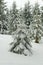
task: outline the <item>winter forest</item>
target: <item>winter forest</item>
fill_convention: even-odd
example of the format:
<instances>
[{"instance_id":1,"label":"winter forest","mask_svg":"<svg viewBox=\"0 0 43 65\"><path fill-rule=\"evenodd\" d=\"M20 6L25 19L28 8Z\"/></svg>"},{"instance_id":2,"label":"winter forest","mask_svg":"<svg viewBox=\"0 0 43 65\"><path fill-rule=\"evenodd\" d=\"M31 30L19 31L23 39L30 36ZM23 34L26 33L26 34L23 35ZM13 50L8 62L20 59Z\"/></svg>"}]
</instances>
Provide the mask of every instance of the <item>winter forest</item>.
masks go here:
<instances>
[{"instance_id":1,"label":"winter forest","mask_svg":"<svg viewBox=\"0 0 43 65\"><path fill-rule=\"evenodd\" d=\"M3 64L6 65L25 65L23 64L28 65L35 65L35 64L39 65L43 65L43 4L41 7L37 1L34 6L30 5L30 1L29 1L26 3L25 4L23 8L18 9L15 1L14 0L12 6L9 10L9 7L8 9L6 3L8 2L4 2L4 0L0 0L0 64L3 65Z\"/></svg>"}]
</instances>

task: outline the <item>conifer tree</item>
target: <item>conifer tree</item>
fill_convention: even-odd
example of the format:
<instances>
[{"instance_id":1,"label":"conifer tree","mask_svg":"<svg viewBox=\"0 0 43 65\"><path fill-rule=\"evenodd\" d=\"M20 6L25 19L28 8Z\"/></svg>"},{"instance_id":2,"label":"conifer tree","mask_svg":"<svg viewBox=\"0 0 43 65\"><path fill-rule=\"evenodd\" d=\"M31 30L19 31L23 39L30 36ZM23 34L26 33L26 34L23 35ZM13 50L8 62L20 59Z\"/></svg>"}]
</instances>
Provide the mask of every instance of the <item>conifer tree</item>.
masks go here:
<instances>
[{"instance_id":1,"label":"conifer tree","mask_svg":"<svg viewBox=\"0 0 43 65\"><path fill-rule=\"evenodd\" d=\"M7 7L6 14L6 20L7 24L6 25L7 29L6 33L9 34L10 28L9 30L10 25L10 21L11 17L10 16L10 12L8 8Z\"/></svg>"},{"instance_id":2,"label":"conifer tree","mask_svg":"<svg viewBox=\"0 0 43 65\"><path fill-rule=\"evenodd\" d=\"M33 9L33 15L36 15L37 12L37 15L40 15L40 11L39 4L37 3L35 3L35 5ZM37 11L38 9L38 13Z\"/></svg>"},{"instance_id":3,"label":"conifer tree","mask_svg":"<svg viewBox=\"0 0 43 65\"><path fill-rule=\"evenodd\" d=\"M42 33L42 37L43 35L43 5L41 8L41 17L42 27L41 25Z\"/></svg>"},{"instance_id":4,"label":"conifer tree","mask_svg":"<svg viewBox=\"0 0 43 65\"><path fill-rule=\"evenodd\" d=\"M26 2L24 9L23 14L25 22L26 25L29 26L31 21L32 21L32 17L31 10L30 3L29 0L27 4Z\"/></svg>"},{"instance_id":5,"label":"conifer tree","mask_svg":"<svg viewBox=\"0 0 43 65\"><path fill-rule=\"evenodd\" d=\"M43 24L43 5L41 8L41 16L42 26Z\"/></svg>"},{"instance_id":6,"label":"conifer tree","mask_svg":"<svg viewBox=\"0 0 43 65\"><path fill-rule=\"evenodd\" d=\"M33 9L33 19L32 26L34 31L35 41L37 43L39 43L39 41L41 38L42 30L41 17L40 11L38 3L36 3L34 8Z\"/></svg>"},{"instance_id":7,"label":"conifer tree","mask_svg":"<svg viewBox=\"0 0 43 65\"><path fill-rule=\"evenodd\" d=\"M24 18L23 15L23 9L21 8L20 7L18 15L18 19L19 23L23 23Z\"/></svg>"},{"instance_id":8,"label":"conifer tree","mask_svg":"<svg viewBox=\"0 0 43 65\"><path fill-rule=\"evenodd\" d=\"M10 32L8 33L12 34L13 31L16 30L16 25L13 24L17 23L18 17L18 11L16 7L16 3L14 2L13 1L12 9L10 11L10 21L9 25L10 23L9 28Z\"/></svg>"},{"instance_id":9,"label":"conifer tree","mask_svg":"<svg viewBox=\"0 0 43 65\"><path fill-rule=\"evenodd\" d=\"M7 30L6 25L6 13L5 15L6 9L6 3L4 3L4 0L0 0L0 29L1 33L4 33L4 30Z\"/></svg>"},{"instance_id":10,"label":"conifer tree","mask_svg":"<svg viewBox=\"0 0 43 65\"><path fill-rule=\"evenodd\" d=\"M17 23L17 27L16 31L14 31L13 37L14 39L12 43L10 44L11 46L10 52L16 53L19 54L24 54L25 56L29 53L32 54L31 48L32 46L31 47L30 36L30 30L26 28L28 27L25 25L23 19L21 24L21 22ZM20 21L20 20L19 19L19 21ZM27 54L27 52L28 52L28 53Z\"/></svg>"}]
</instances>

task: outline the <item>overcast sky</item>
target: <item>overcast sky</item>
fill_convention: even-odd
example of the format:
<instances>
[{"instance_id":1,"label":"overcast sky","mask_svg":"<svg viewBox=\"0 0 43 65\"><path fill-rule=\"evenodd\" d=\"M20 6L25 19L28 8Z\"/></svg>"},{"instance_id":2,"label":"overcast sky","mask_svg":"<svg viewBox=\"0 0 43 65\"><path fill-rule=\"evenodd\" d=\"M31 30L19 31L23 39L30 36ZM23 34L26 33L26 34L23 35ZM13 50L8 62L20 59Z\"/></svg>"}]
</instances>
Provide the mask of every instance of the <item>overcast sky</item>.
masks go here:
<instances>
[{"instance_id":1,"label":"overcast sky","mask_svg":"<svg viewBox=\"0 0 43 65\"><path fill-rule=\"evenodd\" d=\"M13 1L16 1L17 8L25 7L24 6L24 4L29 1L27 0L5 0L6 3L7 1L7 6L9 9L12 5ZM34 3L37 2L37 0L29 0L31 5L32 5L36 4ZM42 0L38 0L38 2L40 5L43 5L43 1Z\"/></svg>"}]
</instances>

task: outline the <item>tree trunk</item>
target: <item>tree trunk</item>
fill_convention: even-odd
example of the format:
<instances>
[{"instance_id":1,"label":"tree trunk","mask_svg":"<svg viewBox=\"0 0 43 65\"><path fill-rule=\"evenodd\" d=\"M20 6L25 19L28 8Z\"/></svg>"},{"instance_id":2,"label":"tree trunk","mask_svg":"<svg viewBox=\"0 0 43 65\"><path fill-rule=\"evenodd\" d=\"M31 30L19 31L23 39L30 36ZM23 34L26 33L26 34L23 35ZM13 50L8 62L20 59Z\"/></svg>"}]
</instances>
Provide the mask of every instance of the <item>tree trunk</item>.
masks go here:
<instances>
[{"instance_id":1,"label":"tree trunk","mask_svg":"<svg viewBox=\"0 0 43 65\"><path fill-rule=\"evenodd\" d=\"M38 36L36 34L35 43L39 43Z\"/></svg>"},{"instance_id":2,"label":"tree trunk","mask_svg":"<svg viewBox=\"0 0 43 65\"><path fill-rule=\"evenodd\" d=\"M39 43L39 38L38 27L36 31L35 43Z\"/></svg>"}]
</instances>

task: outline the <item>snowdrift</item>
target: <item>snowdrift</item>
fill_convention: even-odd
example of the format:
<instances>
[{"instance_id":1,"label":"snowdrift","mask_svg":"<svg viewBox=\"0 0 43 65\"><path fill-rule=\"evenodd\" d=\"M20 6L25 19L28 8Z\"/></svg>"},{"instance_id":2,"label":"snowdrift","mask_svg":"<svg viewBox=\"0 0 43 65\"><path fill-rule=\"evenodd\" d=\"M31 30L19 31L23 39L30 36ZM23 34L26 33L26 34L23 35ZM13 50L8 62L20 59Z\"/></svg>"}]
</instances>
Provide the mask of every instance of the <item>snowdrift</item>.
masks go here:
<instances>
[{"instance_id":1,"label":"snowdrift","mask_svg":"<svg viewBox=\"0 0 43 65\"><path fill-rule=\"evenodd\" d=\"M31 42L32 44L33 55L32 56L28 56L20 55L9 52L10 47L10 43L14 40L13 39L10 35L0 35L0 65L43 65L43 37L42 40L41 39L40 44L33 43L35 42L33 41Z\"/></svg>"}]
</instances>

